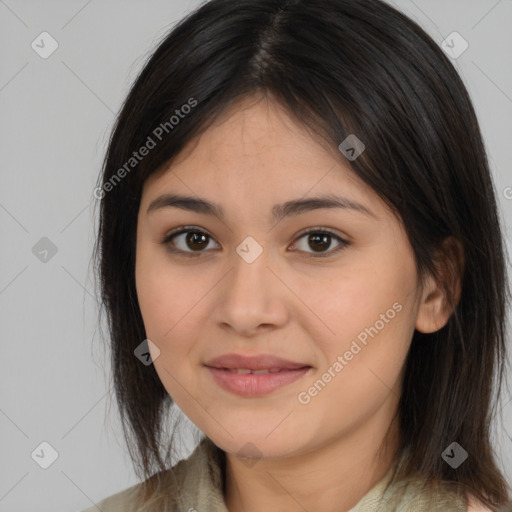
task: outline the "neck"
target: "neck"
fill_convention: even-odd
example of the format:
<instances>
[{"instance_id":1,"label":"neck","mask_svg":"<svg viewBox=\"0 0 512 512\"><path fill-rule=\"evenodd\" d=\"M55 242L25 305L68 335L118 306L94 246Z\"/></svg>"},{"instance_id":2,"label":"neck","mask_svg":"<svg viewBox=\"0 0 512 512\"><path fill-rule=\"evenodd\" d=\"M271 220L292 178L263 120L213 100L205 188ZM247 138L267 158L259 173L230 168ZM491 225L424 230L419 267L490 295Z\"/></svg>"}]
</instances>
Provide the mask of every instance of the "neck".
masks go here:
<instances>
[{"instance_id":1,"label":"neck","mask_svg":"<svg viewBox=\"0 0 512 512\"><path fill-rule=\"evenodd\" d=\"M347 512L359 502L364 495L382 479L391 468L398 445L398 427L395 421L389 429L385 423L387 416L372 418L370 422L353 432L328 441L312 450L302 452L293 456L276 459L260 459L252 467L233 455L226 452L225 485L225 502L229 512L260 512L270 510L286 510L290 512L303 512L308 509L317 512ZM376 432L385 432L380 437Z\"/></svg>"}]
</instances>

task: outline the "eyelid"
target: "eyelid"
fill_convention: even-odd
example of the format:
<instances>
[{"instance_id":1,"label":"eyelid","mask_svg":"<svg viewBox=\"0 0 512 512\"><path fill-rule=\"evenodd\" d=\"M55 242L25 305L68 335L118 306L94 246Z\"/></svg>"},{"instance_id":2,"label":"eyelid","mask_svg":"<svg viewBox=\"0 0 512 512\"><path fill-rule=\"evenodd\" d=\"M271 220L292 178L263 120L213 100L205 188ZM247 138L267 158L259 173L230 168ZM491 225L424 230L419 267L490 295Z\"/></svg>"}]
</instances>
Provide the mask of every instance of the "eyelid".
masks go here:
<instances>
[{"instance_id":1,"label":"eyelid","mask_svg":"<svg viewBox=\"0 0 512 512\"><path fill-rule=\"evenodd\" d=\"M334 249L329 249L327 252L313 253L301 251L298 252L303 252L310 257L315 258L328 257L336 254L351 244L351 242L338 234L331 229L326 227L319 226L315 227L309 228L299 233L294 239L292 246L295 246L297 241L309 234L314 233L327 234L337 239L339 246ZM164 236L161 244L165 245L171 253L180 255L196 257L207 252L208 251L186 251L179 249L168 247L174 237L185 233L192 232L204 235L219 245L214 238L204 229L197 226L188 225L176 228Z\"/></svg>"}]
</instances>

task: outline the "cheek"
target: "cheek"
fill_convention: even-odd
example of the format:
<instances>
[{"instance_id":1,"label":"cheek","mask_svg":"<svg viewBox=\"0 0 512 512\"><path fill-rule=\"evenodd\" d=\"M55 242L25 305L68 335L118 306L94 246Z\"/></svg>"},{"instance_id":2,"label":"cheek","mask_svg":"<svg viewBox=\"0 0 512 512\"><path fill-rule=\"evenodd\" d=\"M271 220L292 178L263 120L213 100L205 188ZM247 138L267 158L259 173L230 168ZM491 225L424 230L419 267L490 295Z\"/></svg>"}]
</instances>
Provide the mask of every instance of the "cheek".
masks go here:
<instances>
[{"instance_id":1,"label":"cheek","mask_svg":"<svg viewBox=\"0 0 512 512\"><path fill-rule=\"evenodd\" d=\"M180 319L184 317L191 308L190 304L199 299L193 295L200 295L188 281L187 272L180 271L179 267L170 264L164 249L148 240L142 239L138 245L135 271L137 296L147 335L151 340L151 336L166 343L166 339L170 339Z\"/></svg>"},{"instance_id":2,"label":"cheek","mask_svg":"<svg viewBox=\"0 0 512 512\"><path fill-rule=\"evenodd\" d=\"M140 250L137 255L136 269L135 271L136 279L137 297L144 325L146 337L158 347L159 353L158 357L154 359L154 365L161 380L165 383L167 373L163 371L164 366L170 372L169 364L173 361L169 356L169 342L172 338L175 314L179 306L176 296L169 284L165 275L157 265L152 264L151 260Z\"/></svg>"},{"instance_id":3,"label":"cheek","mask_svg":"<svg viewBox=\"0 0 512 512\"><path fill-rule=\"evenodd\" d=\"M385 394L396 384L406 357L414 330L414 317L415 313L414 298L415 268L413 262L390 250L385 260L380 253L373 259L359 260L328 282L311 297L311 309L322 322L314 321L314 340L321 348L325 358L320 366L319 372L329 371L337 376L331 390L336 395L342 387L347 404L357 405L357 401L369 396ZM397 266L396 261L403 261L402 265ZM344 358L341 364L337 356Z\"/></svg>"},{"instance_id":4,"label":"cheek","mask_svg":"<svg viewBox=\"0 0 512 512\"><path fill-rule=\"evenodd\" d=\"M154 363L155 369L168 392L174 396L180 392L176 379L181 382L191 372L187 366L192 361L191 352L199 335L199 329L207 320L206 316L201 317L202 309L197 306L208 290L204 281L197 277L197 286L191 283L190 269L184 271L177 266L171 266L160 253L141 249L137 256L136 273L137 295L147 337L157 346L160 352Z\"/></svg>"},{"instance_id":5,"label":"cheek","mask_svg":"<svg viewBox=\"0 0 512 512\"><path fill-rule=\"evenodd\" d=\"M331 353L347 349L351 341L380 319L380 315L391 309L394 303L402 301L403 291L403 286L400 278L383 269L376 264L363 261L358 261L353 264L348 264L340 271L336 273L331 273L323 280L317 280L313 288L310 280L300 279L297 284L297 296L306 298L306 303L309 310L303 318L309 318L308 330L314 325L314 338L322 341L325 351Z\"/></svg>"},{"instance_id":6,"label":"cheek","mask_svg":"<svg viewBox=\"0 0 512 512\"><path fill-rule=\"evenodd\" d=\"M186 364L189 348L186 341L194 338L190 330L190 326L186 312L191 308L186 306L188 301L184 295L186 288L182 288L183 292L176 293L176 280L170 280L167 276L163 278L163 274L156 265L140 266L136 272L138 285L137 289L139 304L147 337L158 347L159 353L153 360L154 367L160 380L170 396L174 399L180 399L180 382L184 381L182 375L187 373Z\"/></svg>"},{"instance_id":7,"label":"cheek","mask_svg":"<svg viewBox=\"0 0 512 512\"><path fill-rule=\"evenodd\" d=\"M302 390L307 394L311 393L311 410L306 405L304 412L315 409L315 414L309 414L307 418L316 417L316 428L325 428L321 425L343 425L347 428L352 428L365 421L387 402L387 407L393 407L392 403L401 395L401 373L410 343L411 332L408 326L406 310L398 307L386 314L387 309L377 308L376 312L384 314L389 323L375 316L374 311L369 311L363 308L362 312L354 309L352 316L342 317L338 320L336 341L332 343L324 343L323 347L326 358L325 364L319 367L315 378L305 384Z\"/></svg>"}]
</instances>

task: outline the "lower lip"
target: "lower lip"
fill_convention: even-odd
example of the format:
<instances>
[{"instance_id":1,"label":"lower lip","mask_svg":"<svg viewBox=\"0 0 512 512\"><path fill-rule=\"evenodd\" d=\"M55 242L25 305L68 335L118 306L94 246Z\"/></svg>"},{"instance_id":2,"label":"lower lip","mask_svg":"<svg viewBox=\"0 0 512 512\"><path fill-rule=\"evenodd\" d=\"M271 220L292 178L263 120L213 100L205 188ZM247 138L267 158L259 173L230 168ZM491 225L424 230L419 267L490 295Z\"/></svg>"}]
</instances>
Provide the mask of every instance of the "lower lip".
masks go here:
<instances>
[{"instance_id":1,"label":"lower lip","mask_svg":"<svg viewBox=\"0 0 512 512\"><path fill-rule=\"evenodd\" d=\"M296 381L305 375L312 367L306 367L294 370L285 370L273 373L261 374L240 374L217 368L207 367L215 380L222 388L238 395L249 397L262 396L270 393L277 389Z\"/></svg>"}]
</instances>

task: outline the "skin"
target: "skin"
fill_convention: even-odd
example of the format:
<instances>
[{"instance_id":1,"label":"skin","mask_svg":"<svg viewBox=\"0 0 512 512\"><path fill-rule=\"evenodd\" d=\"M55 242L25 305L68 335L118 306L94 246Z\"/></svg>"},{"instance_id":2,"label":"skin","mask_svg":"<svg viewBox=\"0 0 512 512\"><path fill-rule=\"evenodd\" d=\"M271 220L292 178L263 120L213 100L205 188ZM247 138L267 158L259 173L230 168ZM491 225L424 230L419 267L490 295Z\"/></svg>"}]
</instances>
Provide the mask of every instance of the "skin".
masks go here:
<instances>
[{"instance_id":1,"label":"skin","mask_svg":"<svg viewBox=\"0 0 512 512\"><path fill-rule=\"evenodd\" d=\"M137 292L147 336L161 351L153 363L163 385L187 417L227 454L225 502L230 511L256 512L270 510L337 512L349 510L386 474L391 464L398 440L396 423L392 423L400 395L402 372L414 329L430 333L443 327L451 314L440 286L430 277L420 286L412 249L402 225L376 193L358 178L337 148L327 151L273 99L249 98L233 107L179 155L173 163L149 177L143 191L137 226L136 273ZM220 388L202 363L230 352L249 354L269 353L314 367L302 378L263 397L251 398L238 396ZM397 302L401 309L307 405L298 402L298 394L308 390L349 347L358 334L378 320ZM333 193L364 205L373 215L347 209L318 209L273 222L269 216L274 203ZM226 218L169 207L146 213L151 202L163 193L172 193L203 197L224 207ZM209 235L196 258L170 252L161 242L168 233L181 226L193 226ZM328 228L350 244L335 252L341 243L333 236L322 246L311 244L303 233L307 228ZM235 250L247 236L253 237L264 250L254 262L248 264ZM197 245L187 243L186 234L173 239L175 249L193 253ZM257 447L258 457L250 462L244 456L254 455L247 442Z\"/></svg>"}]
</instances>

